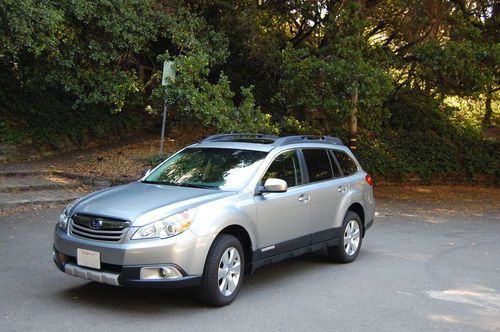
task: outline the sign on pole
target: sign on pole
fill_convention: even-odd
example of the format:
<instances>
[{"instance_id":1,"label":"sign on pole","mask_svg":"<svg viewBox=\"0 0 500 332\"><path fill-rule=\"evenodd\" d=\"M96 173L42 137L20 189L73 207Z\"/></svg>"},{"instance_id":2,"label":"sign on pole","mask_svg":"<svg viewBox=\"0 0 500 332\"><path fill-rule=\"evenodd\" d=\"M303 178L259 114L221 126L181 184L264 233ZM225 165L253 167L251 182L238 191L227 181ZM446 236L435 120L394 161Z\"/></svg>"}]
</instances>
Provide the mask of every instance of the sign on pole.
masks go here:
<instances>
[{"instance_id":1,"label":"sign on pole","mask_svg":"<svg viewBox=\"0 0 500 332\"><path fill-rule=\"evenodd\" d=\"M162 82L162 86L168 86L170 82L170 81L175 82L175 72L173 68L173 61L165 61L163 67Z\"/></svg>"},{"instance_id":2,"label":"sign on pole","mask_svg":"<svg viewBox=\"0 0 500 332\"><path fill-rule=\"evenodd\" d=\"M175 81L175 72L173 68L173 61L165 61L164 63L162 77L162 87L163 85L166 89L170 83ZM162 119L162 129L161 133L160 152L160 158L163 157L164 141L165 132L167 116L167 98L165 93L164 107Z\"/></svg>"}]
</instances>

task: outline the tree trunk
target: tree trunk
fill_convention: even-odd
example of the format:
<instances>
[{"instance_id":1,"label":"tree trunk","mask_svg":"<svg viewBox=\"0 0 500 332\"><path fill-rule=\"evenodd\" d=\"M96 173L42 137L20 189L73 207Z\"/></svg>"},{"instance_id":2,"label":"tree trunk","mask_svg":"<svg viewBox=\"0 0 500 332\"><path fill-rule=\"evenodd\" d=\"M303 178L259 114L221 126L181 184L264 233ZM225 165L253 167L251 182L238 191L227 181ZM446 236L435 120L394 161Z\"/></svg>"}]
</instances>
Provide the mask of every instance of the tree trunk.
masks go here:
<instances>
[{"instance_id":1,"label":"tree trunk","mask_svg":"<svg viewBox=\"0 0 500 332\"><path fill-rule=\"evenodd\" d=\"M351 100L352 104L352 108L350 120L350 139L349 146L351 150L356 151L357 149L357 137L358 127L357 123L358 107L358 89L357 84L354 84L353 88L353 92Z\"/></svg>"},{"instance_id":2,"label":"tree trunk","mask_svg":"<svg viewBox=\"0 0 500 332\"><path fill-rule=\"evenodd\" d=\"M482 127L484 128L488 128L491 124L491 119L493 111L492 108L492 89L488 89L486 96L485 111L482 123Z\"/></svg>"}]
</instances>

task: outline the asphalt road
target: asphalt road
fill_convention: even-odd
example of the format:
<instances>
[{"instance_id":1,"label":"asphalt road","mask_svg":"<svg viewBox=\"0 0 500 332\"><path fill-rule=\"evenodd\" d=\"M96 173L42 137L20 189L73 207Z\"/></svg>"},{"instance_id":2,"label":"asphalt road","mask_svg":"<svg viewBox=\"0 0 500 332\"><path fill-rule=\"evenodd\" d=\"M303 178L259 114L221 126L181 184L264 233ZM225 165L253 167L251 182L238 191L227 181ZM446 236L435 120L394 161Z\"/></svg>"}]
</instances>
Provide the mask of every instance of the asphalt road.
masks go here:
<instances>
[{"instance_id":1,"label":"asphalt road","mask_svg":"<svg viewBox=\"0 0 500 332\"><path fill-rule=\"evenodd\" d=\"M42 331L46 330L103 331L121 330L178 331L190 330L205 331L337 331L500 331L500 219L498 210L491 210L484 214L458 215L436 212L431 218L385 209L364 239L362 251L355 262L347 265L331 264L321 254L308 255L263 268L247 279L236 301L230 306L216 309L200 305L190 291L166 291L131 289L102 285L66 275L57 270L51 259L52 233L60 209L44 209L0 217L0 331Z\"/></svg>"}]
</instances>

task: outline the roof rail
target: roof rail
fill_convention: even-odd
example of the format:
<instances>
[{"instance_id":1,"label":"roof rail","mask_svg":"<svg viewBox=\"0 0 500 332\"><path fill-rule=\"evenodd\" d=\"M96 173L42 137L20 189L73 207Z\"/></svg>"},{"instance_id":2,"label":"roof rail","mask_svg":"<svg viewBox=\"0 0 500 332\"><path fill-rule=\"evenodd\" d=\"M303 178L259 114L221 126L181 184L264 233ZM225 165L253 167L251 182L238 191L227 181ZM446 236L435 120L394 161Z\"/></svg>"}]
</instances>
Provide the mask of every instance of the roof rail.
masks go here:
<instances>
[{"instance_id":1,"label":"roof rail","mask_svg":"<svg viewBox=\"0 0 500 332\"><path fill-rule=\"evenodd\" d=\"M259 140L272 141L272 142L276 141L279 137L275 135L262 134L252 133L236 133L234 134L223 134L213 135L206 138L201 141L201 143L211 142L232 141L244 141Z\"/></svg>"},{"instance_id":2,"label":"roof rail","mask_svg":"<svg viewBox=\"0 0 500 332\"><path fill-rule=\"evenodd\" d=\"M279 137L275 135L251 133L235 133L233 134L223 134L213 135L204 139L199 143L216 142L231 142L229 141L238 142L261 143L271 144L275 146L281 146L290 144L310 142L322 143L326 143L338 145L343 145L342 141L339 138L330 136L322 136L308 135Z\"/></svg>"},{"instance_id":3,"label":"roof rail","mask_svg":"<svg viewBox=\"0 0 500 332\"><path fill-rule=\"evenodd\" d=\"M276 139L273 145L280 146L297 143L313 142L322 143L326 143L338 145L343 145L342 141L339 138L330 136L325 136L305 135L300 136L287 136Z\"/></svg>"}]
</instances>

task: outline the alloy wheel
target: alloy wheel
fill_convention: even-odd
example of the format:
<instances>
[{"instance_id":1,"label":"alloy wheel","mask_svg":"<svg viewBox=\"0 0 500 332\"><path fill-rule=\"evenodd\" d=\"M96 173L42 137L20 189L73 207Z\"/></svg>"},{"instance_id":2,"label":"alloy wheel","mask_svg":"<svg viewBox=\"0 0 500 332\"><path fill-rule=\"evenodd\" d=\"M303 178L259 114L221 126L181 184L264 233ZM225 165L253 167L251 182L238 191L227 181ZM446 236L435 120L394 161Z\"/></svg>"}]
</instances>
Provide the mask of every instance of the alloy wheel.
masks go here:
<instances>
[{"instance_id":1,"label":"alloy wheel","mask_svg":"<svg viewBox=\"0 0 500 332\"><path fill-rule=\"evenodd\" d=\"M351 256L351 255L355 254L358 248L360 240L360 228L358 222L355 220L350 220L345 228L344 233L344 249L347 255Z\"/></svg>"},{"instance_id":2,"label":"alloy wheel","mask_svg":"<svg viewBox=\"0 0 500 332\"><path fill-rule=\"evenodd\" d=\"M237 249L233 247L228 247L225 251L221 258L219 263L218 274L218 284L220 292L224 296L230 296L234 291L238 285L240 277L241 268L241 264L240 255Z\"/></svg>"}]
</instances>

